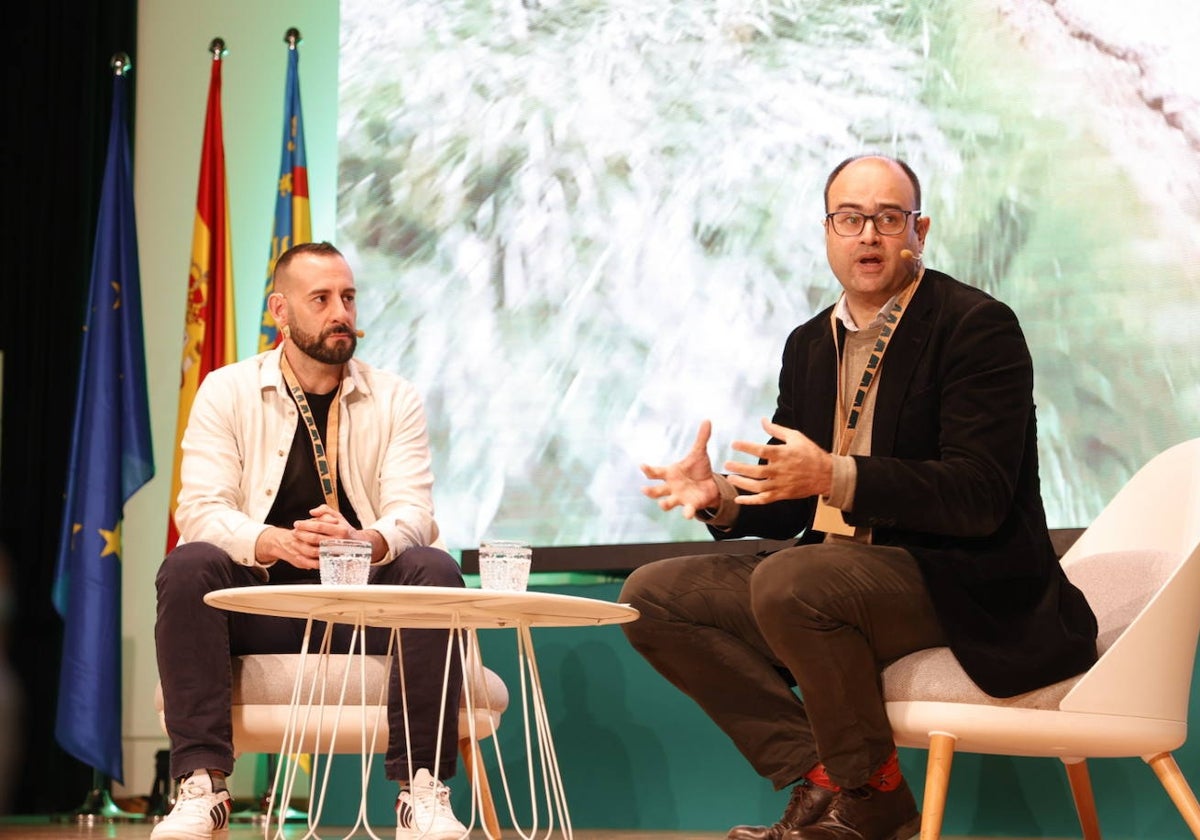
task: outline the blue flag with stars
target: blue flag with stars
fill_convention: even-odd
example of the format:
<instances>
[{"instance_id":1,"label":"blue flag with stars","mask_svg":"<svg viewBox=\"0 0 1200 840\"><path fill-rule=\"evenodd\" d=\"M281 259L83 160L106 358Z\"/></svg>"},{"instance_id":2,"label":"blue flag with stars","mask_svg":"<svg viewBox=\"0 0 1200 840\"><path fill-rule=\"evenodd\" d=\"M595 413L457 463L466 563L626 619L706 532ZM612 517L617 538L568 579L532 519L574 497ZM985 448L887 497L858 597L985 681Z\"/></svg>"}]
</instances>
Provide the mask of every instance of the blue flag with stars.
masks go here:
<instances>
[{"instance_id":1,"label":"blue flag with stars","mask_svg":"<svg viewBox=\"0 0 1200 840\"><path fill-rule=\"evenodd\" d=\"M52 598L64 625L55 738L69 754L123 784L121 676L121 524L125 501L154 475L147 392L139 274L128 135L125 122L126 78L121 68L114 74L114 91L107 154L97 222L63 518Z\"/></svg>"}]
</instances>

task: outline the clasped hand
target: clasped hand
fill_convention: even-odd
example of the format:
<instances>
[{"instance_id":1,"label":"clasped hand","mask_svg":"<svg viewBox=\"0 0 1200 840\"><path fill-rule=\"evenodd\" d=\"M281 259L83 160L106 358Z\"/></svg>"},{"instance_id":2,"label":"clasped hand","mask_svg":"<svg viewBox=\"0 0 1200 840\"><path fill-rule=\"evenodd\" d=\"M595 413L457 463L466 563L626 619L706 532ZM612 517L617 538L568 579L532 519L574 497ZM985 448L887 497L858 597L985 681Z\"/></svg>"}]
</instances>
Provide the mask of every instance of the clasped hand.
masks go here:
<instances>
[{"instance_id":1,"label":"clasped hand","mask_svg":"<svg viewBox=\"0 0 1200 840\"><path fill-rule=\"evenodd\" d=\"M355 529L340 512L324 504L310 510L311 518L296 521L291 529L275 527L266 529L260 537L256 549L256 554L261 563L275 560L281 560L301 569L315 569L319 567L318 552L320 542L325 539L368 539L365 534Z\"/></svg>"},{"instance_id":2,"label":"clasped hand","mask_svg":"<svg viewBox=\"0 0 1200 840\"><path fill-rule=\"evenodd\" d=\"M729 483L743 492L734 499L738 504L753 505L830 493L832 485L832 456L800 432L763 419L762 428L779 443L769 444L736 440L731 447L758 460L755 464L728 460L724 465ZM711 434L711 421L701 422L694 444L683 458L667 466L641 465L642 472L649 478L661 482L643 488L644 495L656 500L663 511L681 506L684 518L694 518L696 511L719 504L720 494L707 453L707 447Z\"/></svg>"}]
</instances>

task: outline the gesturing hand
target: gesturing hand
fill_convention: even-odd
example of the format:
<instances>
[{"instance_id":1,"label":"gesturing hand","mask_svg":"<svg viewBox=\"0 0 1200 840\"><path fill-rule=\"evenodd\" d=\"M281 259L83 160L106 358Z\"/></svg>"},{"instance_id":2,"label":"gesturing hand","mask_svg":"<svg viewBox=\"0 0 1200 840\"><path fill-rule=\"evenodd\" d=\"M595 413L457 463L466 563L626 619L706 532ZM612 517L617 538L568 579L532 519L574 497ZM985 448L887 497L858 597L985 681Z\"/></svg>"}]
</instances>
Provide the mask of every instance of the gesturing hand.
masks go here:
<instances>
[{"instance_id":1,"label":"gesturing hand","mask_svg":"<svg viewBox=\"0 0 1200 840\"><path fill-rule=\"evenodd\" d=\"M732 448L758 459L761 463L726 462L725 467L731 484L746 492L737 496L735 501L740 504L763 504L786 499L797 499L829 493L832 488L832 456L800 432L774 423L764 418L762 424L764 431L782 443L776 444L735 441Z\"/></svg>"},{"instance_id":2,"label":"gesturing hand","mask_svg":"<svg viewBox=\"0 0 1200 840\"><path fill-rule=\"evenodd\" d=\"M641 465L641 470L647 478L662 482L643 488L643 493L648 497L656 500L660 508L665 511L682 506L682 515L688 519L694 518L697 510L716 505L720 498L707 452L707 447L711 432L711 422L706 420L701 423L693 445L686 455L677 462L664 466Z\"/></svg>"}]
</instances>

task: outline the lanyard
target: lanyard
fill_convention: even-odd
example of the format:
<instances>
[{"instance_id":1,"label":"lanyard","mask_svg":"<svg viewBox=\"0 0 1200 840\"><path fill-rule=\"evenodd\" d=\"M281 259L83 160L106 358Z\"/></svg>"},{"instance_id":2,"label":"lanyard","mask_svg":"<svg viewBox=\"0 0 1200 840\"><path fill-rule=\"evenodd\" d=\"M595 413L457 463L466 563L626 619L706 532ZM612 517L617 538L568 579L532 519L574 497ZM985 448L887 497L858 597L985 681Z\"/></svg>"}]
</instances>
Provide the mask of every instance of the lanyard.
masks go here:
<instances>
[{"instance_id":1,"label":"lanyard","mask_svg":"<svg viewBox=\"0 0 1200 840\"><path fill-rule=\"evenodd\" d=\"M878 380L879 368L891 339L921 279L920 275L897 297L883 317L884 321L880 334L864 366L844 427L837 436L836 451L839 455L847 455L857 432L857 426L869 392ZM842 352L837 340L836 305L829 316L835 349L838 378L836 409L838 418L843 417L843 389L841 383Z\"/></svg>"},{"instance_id":2,"label":"lanyard","mask_svg":"<svg viewBox=\"0 0 1200 840\"><path fill-rule=\"evenodd\" d=\"M283 376L305 422L311 441L314 459L326 504L338 511L337 476L337 463L340 381L329 408L326 425L326 438L329 442L327 447L323 441L304 392L293 372L285 354L280 353L280 365Z\"/></svg>"}]
</instances>

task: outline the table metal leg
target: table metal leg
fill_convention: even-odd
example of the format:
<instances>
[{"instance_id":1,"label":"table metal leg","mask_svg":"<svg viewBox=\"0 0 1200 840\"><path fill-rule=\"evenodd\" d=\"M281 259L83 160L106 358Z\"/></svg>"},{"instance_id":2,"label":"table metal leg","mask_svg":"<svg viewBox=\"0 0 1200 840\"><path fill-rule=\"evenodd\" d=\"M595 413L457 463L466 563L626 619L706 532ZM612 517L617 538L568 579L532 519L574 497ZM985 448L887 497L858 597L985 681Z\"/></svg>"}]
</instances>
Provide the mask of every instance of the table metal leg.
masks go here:
<instances>
[{"instance_id":1,"label":"table metal leg","mask_svg":"<svg viewBox=\"0 0 1200 840\"><path fill-rule=\"evenodd\" d=\"M370 705L366 696L366 658L365 625L360 621L355 624L349 652L351 659L343 674L327 749L322 753L319 737L324 728L329 686L328 674L331 651L332 625L327 625L317 657L318 663L305 692L305 674L312 624L310 618L306 627L293 691L291 706L271 795L271 808L264 831L264 837L284 840L287 804L291 801L299 768L298 754L309 752L310 743L314 764L311 776L307 832L295 840L320 837L318 832L330 775L338 729L341 725L347 691L357 657L360 701L360 802L356 821L344 837L351 838L360 826L375 840L381 840L369 824L367 813L368 782L378 741L381 711L386 695L386 683L382 687L375 703ZM314 705L318 708L314 729L310 729ZM368 713L375 715L373 725L368 722ZM392 655L392 645L389 641L388 657Z\"/></svg>"},{"instance_id":2,"label":"table metal leg","mask_svg":"<svg viewBox=\"0 0 1200 840\"><path fill-rule=\"evenodd\" d=\"M559 765L553 741L543 688L529 625L523 622L516 626L523 727L529 786L530 820L528 827L522 826L514 807L498 736L493 741L510 819L518 836L526 840L532 840L538 834L541 820L539 800L544 803L546 823L543 836L547 838L554 836L556 823L564 840L572 840L573 832Z\"/></svg>"},{"instance_id":3,"label":"table metal leg","mask_svg":"<svg viewBox=\"0 0 1200 840\"><path fill-rule=\"evenodd\" d=\"M366 625L359 615L352 635L350 664L343 675L335 711L327 712L328 674L332 625L328 623L319 649L317 666L310 682L304 679L313 619L308 619L279 761L271 788L269 812L263 829L266 840L305 840L317 838L336 742L355 656L360 683L361 795L356 822L344 836L348 840L361 828L374 840L382 840L368 823L368 784L386 700L386 679L373 706L366 701ZM563 840L573 840L573 831L529 624L515 622L524 739L528 773L530 812L529 827L523 827L515 812L498 735L492 737L508 812L516 834L524 840L554 837L556 824ZM447 699L451 653L458 645L469 736L476 744L475 713L481 699L485 708L492 708L491 697L476 698L469 670L481 662L477 630L465 626L456 614L449 624L442 698L443 707ZM311 745L315 763L311 778L307 833L297 837L285 835L287 810L300 768L296 757ZM485 819L486 805L482 790L483 770L480 750L470 751L471 810L466 828L468 837L478 819L488 840L500 837L494 819ZM398 668L405 742L412 743L404 667ZM388 660L403 662L402 630L393 628L389 637ZM317 741L326 713L335 715L328 747L323 754ZM438 778L441 747L445 735L439 722L436 765L430 771ZM314 706L318 707L315 730L309 735ZM377 715L369 728L368 713Z\"/></svg>"}]
</instances>

